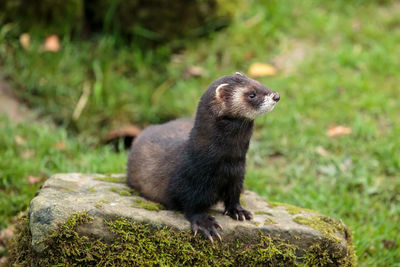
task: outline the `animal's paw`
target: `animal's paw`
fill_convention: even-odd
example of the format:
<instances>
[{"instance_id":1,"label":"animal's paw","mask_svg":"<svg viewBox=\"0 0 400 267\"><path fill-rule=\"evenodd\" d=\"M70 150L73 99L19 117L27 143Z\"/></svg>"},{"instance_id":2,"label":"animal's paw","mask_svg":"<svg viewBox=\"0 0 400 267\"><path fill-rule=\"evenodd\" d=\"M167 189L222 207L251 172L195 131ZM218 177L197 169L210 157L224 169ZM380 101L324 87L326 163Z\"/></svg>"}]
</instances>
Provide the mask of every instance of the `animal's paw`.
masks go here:
<instances>
[{"instance_id":1,"label":"animal's paw","mask_svg":"<svg viewBox=\"0 0 400 267\"><path fill-rule=\"evenodd\" d=\"M224 214L230 216L232 219L237 220L243 221L247 220L251 220L253 217L252 213L244 209L243 209L241 205L237 204L237 205L233 207L229 207L225 209Z\"/></svg>"},{"instance_id":2,"label":"animal's paw","mask_svg":"<svg viewBox=\"0 0 400 267\"><path fill-rule=\"evenodd\" d=\"M213 240L212 236L216 236L221 241L223 240L217 230L218 229L222 230L222 228L220 224L215 220L215 217L205 214L197 214L199 215L194 215L191 220L191 228L195 236L199 231L203 236L204 236L210 240L212 242L214 241Z\"/></svg>"}]
</instances>

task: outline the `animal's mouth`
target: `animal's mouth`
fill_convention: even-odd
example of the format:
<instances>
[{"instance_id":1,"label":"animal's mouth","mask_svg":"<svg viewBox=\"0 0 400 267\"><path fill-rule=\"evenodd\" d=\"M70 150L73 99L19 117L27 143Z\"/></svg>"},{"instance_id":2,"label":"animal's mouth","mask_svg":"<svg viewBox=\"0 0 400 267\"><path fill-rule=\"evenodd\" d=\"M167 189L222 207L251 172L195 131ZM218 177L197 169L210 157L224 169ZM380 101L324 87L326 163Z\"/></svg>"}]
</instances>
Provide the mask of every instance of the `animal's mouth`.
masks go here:
<instances>
[{"instance_id":1,"label":"animal's mouth","mask_svg":"<svg viewBox=\"0 0 400 267\"><path fill-rule=\"evenodd\" d=\"M260 108L260 115L265 114L272 111L274 108L276 104L279 100L280 98L279 94L275 93L275 94L269 96L265 98L264 102L263 103Z\"/></svg>"}]
</instances>

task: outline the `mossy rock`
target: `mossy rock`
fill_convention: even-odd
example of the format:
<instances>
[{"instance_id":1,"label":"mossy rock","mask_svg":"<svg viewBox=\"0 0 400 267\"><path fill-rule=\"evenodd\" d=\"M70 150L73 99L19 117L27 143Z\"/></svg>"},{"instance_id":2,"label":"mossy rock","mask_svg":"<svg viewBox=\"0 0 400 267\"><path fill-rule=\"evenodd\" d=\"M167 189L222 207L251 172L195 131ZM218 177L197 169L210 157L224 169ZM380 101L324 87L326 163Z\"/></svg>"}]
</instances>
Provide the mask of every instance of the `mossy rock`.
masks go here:
<instances>
[{"instance_id":1,"label":"mossy rock","mask_svg":"<svg viewBox=\"0 0 400 267\"><path fill-rule=\"evenodd\" d=\"M259 265L286 266L355 266L355 257L351 233L341 221L327 217L315 212L298 208L296 214L291 214L285 206L271 205L252 192L246 191L241 197L247 204L247 208L254 212L254 220L250 222L241 222L222 215L222 205L217 205L210 210L225 230L221 233L223 241L211 243L199 235L195 237L190 233L188 221L180 213L166 210L160 205L141 198L125 184L120 182L122 175L57 174L48 179L37 196L32 200L28 216L20 222L11 253L11 263L18 265L32 265L42 266L57 265L106 266L110 265L123 266L150 265L226 265L249 266ZM115 179L100 179L107 177ZM67 187L72 190L63 190Z\"/></svg>"}]
</instances>

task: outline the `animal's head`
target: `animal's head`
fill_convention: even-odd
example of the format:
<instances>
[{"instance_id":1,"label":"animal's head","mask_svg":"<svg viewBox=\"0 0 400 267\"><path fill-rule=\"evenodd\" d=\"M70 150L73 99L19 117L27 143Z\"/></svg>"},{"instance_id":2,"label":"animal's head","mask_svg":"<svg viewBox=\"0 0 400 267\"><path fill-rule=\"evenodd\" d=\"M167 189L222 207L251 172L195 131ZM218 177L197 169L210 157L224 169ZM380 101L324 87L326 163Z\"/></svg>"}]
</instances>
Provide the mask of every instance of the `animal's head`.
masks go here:
<instances>
[{"instance_id":1,"label":"animal's head","mask_svg":"<svg viewBox=\"0 0 400 267\"><path fill-rule=\"evenodd\" d=\"M215 88L215 92L216 110L219 116L223 116L226 115L236 117L242 117L253 120L259 116L272 111L276 104L280 99L280 95L276 92L271 90L259 82L247 77L241 73L237 72L230 76L225 76L212 83L211 88Z\"/></svg>"}]
</instances>

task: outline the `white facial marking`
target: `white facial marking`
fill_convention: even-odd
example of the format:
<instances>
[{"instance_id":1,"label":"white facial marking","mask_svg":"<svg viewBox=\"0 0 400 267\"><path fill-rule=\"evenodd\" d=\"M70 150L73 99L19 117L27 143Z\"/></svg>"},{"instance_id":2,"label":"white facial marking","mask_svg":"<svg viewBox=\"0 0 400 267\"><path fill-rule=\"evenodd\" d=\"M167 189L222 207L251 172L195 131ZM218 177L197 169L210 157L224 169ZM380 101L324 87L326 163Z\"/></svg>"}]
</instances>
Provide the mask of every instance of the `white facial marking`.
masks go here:
<instances>
[{"instance_id":1,"label":"white facial marking","mask_svg":"<svg viewBox=\"0 0 400 267\"><path fill-rule=\"evenodd\" d=\"M242 105L243 105L242 100L242 94L243 94L242 92L246 89L244 88L238 87L237 89L236 87L232 96L232 100L233 106L238 107Z\"/></svg>"},{"instance_id":2,"label":"white facial marking","mask_svg":"<svg viewBox=\"0 0 400 267\"><path fill-rule=\"evenodd\" d=\"M274 99L273 101L274 94L270 94L270 95L265 96L264 100L260 107L260 111L261 113L260 115L267 113L273 110L277 102Z\"/></svg>"},{"instance_id":3,"label":"white facial marking","mask_svg":"<svg viewBox=\"0 0 400 267\"><path fill-rule=\"evenodd\" d=\"M271 94L264 97L264 100L258 109L254 110L255 109L245 109L245 111L243 115L248 118L253 120L260 116L269 112L273 110L277 102L273 100L273 98L274 94Z\"/></svg>"}]
</instances>

